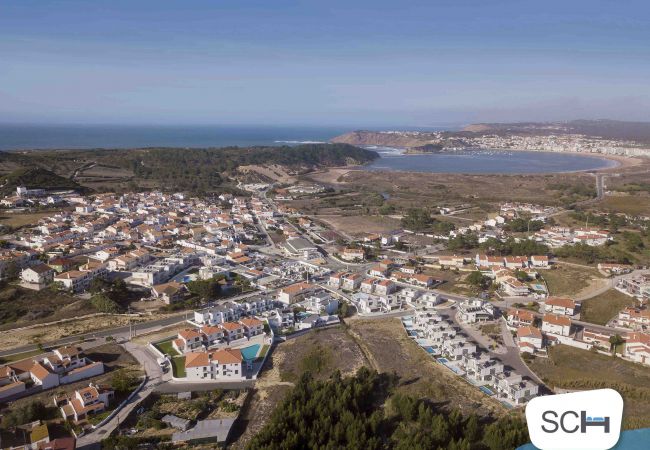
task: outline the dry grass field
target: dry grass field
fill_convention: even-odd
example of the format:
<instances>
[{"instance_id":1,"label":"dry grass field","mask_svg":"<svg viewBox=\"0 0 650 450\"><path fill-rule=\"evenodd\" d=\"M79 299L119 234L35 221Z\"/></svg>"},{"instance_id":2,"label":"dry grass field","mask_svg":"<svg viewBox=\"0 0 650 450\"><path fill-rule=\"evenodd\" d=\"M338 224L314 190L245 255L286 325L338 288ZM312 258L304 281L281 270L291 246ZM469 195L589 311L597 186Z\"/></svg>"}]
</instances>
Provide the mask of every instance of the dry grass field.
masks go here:
<instances>
[{"instance_id":1,"label":"dry grass field","mask_svg":"<svg viewBox=\"0 0 650 450\"><path fill-rule=\"evenodd\" d=\"M627 306L633 306L636 302L634 298L624 294L614 289L612 289L602 294L591 298L582 302L580 314L581 320L592 323L604 325L610 320L616 316L620 310Z\"/></svg>"},{"instance_id":2,"label":"dry grass field","mask_svg":"<svg viewBox=\"0 0 650 450\"><path fill-rule=\"evenodd\" d=\"M557 264L554 269L543 271L541 274L547 284L550 295L557 296L562 296L579 297L577 296L588 294L590 290L602 287L607 281L595 268L579 267L567 264Z\"/></svg>"},{"instance_id":3,"label":"dry grass field","mask_svg":"<svg viewBox=\"0 0 650 450\"><path fill-rule=\"evenodd\" d=\"M369 320L349 320L350 333L357 338L357 342L374 368L380 372L396 373L401 380L397 391L420 398L425 398L434 403L457 408L465 414L475 413L482 416L503 414L507 411L501 404L483 394L476 388L468 384L441 365L436 363L411 339L406 334L398 318Z\"/></svg>"},{"instance_id":4,"label":"dry grass field","mask_svg":"<svg viewBox=\"0 0 650 450\"><path fill-rule=\"evenodd\" d=\"M529 365L531 369L551 387L573 390L584 390L610 387L620 392L624 398L625 403L624 416L624 428L641 428L650 426L650 369L621 359L563 345L550 348L549 358L535 358Z\"/></svg>"}]
</instances>

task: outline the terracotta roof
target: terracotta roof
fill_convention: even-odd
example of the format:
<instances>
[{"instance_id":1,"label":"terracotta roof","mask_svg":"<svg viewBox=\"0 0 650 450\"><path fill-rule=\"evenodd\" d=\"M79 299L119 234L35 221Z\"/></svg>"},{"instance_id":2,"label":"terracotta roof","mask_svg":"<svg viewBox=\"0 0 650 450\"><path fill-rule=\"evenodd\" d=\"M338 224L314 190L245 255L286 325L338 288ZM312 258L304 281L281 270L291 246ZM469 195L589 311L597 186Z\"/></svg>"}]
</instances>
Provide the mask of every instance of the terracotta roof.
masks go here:
<instances>
[{"instance_id":1,"label":"terracotta roof","mask_svg":"<svg viewBox=\"0 0 650 450\"><path fill-rule=\"evenodd\" d=\"M554 325L563 326L570 326L571 324L571 320L567 317L554 314L548 314L544 315L543 321Z\"/></svg>"},{"instance_id":2,"label":"terracotta roof","mask_svg":"<svg viewBox=\"0 0 650 450\"><path fill-rule=\"evenodd\" d=\"M263 324L263 322L255 318L245 318L240 320L241 324L247 327L254 327L259 326Z\"/></svg>"},{"instance_id":3,"label":"terracotta roof","mask_svg":"<svg viewBox=\"0 0 650 450\"><path fill-rule=\"evenodd\" d=\"M212 360L213 361L218 364L226 364L241 363L243 358L242 359L241 351L237 349L224 349L213 352L202 352L190 353L186 355L185 367L187 368L208 366Z\"/></svg>"},{"instance_id":4,"label":"terracotta roof","mask_svg":"<svg viewBox=\"0 0 650 450\"><path fill-rule=\"evenodd\" d=\"M575 308L575 303L572 299L565 297L556 297L550 296L546 301L546 305L558 306L566 308Z\"/></svg>"},{"instance_id":5,"label":"terracotta roof","mask_svg":"<svg viewBox=\"0 0 650 450\"><path fill-rule=\"evenodd\" d=\"M52 374L46 368L39 363L34 363L34 364L30 370L30 372L33 376L42 381L43 380L49 375Z\"/></svg>"},{"instance_id":6,"label":"terracotta roof","mask_svg":"<svg viewBox=\"0 0 650 450\"><path fill-rule=\"evenodd\" d=\"M221 323L221 327L229 331L234 331L240 329L241 329L241 325L236 323L230 322L226 322L222 324Z\"/></svg>"},{"instance_id":7,"label":"terracotta roof","mask_svg":"<svg viewBox=\"0 0 650 450\"><path fill-rule=\"evenodd\" d=\"M201 336L201 335L197 330L191 329L186 329L178 332L178 336L186 340L190 340L194 339L202 337Z\"/></svg>"},{"instance_id":8,"label":"terracotta roof","mask_svg":"<svg viewBox=\"0 0 650 450\"><path fill-rule=\"evenodd\" d=\"M538 328L530 326L524 326L526 327L521 327L517 329L517 334L518 338L527 337L537 338L541 339L542 338L542 334L540 330Z\"/></svg>"}]
</instances>

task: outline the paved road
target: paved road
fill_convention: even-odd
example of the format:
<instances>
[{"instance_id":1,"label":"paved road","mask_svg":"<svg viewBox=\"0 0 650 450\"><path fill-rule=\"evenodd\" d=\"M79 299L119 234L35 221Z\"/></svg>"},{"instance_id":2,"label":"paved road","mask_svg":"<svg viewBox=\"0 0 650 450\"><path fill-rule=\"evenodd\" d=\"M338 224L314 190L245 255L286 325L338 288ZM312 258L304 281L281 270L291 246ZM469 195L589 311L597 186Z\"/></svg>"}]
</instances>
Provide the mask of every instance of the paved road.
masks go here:
<instances>
[{"instance_id":1,"label":"paved road","mask_svg":"<svg viewBox=\"0 0 650 450\"><path fill-rule=\"evenodd\" d=\"M77 441L77 448L87 450L100 448L100 441L110 435L129 414L143 401L147 398L162 381L163 372L156 360L155 355L148 350L146 346L142 346L132 342L126 342L123 346L141 365L145 371L147 377L147 381L143 387L109 422L89 433L80 437Z\"/></svg>"},{"instance_id":2,"label":"paved road","mask_svg":"<svg viewBox=\"0 0 650 450\"><path fill-rule=\"evenodd\" d=\"M129 325L75 335L44 343L42 347L53 348L69 344L78 343L84 340L95 340L99 345L103 343L102 338L110 336L114 338L118 341L129 339ZM171 325L181 323L191 316L192 311L185 311L166 318L133 324L133 328L137 335L146 334ZM38 350L38 345L31 344L7 350L0 351L0 357ZM254 291L220 300L216 303L238 300L259 295L271 295L274 291L264 293L259 291Z\"/></svg>"},{"instance_id":3,"label":"paved road","mask_svg":"<svg viewBox=\"0 0 650 450\"><path fill-rule=\"evenodd\" d=\"M129 335L129 325L113 328L70 336L54 341L43 343L43 347L52 348L75 343L84 340L89 340L111 336L118 340L122 338L128 339ZM185 321L186 312L171 317L138 324L134 326L138 334L142 334L154 329L171 325ZM38 345L31 344L18 347L0 352L0 357L38 350Z\"/></svg>"}]
</instances>

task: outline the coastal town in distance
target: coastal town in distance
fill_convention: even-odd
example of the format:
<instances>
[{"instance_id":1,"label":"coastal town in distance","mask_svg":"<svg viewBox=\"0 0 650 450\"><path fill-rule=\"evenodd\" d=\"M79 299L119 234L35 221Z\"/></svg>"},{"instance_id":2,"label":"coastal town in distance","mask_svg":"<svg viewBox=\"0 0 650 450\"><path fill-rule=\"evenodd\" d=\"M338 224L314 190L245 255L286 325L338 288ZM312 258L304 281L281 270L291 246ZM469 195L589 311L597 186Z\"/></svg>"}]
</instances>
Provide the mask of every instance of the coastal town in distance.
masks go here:
<instances>
[{"instance_id":1,"label":"coastal town in distance","mask_svg":"<svg viewBox=\"0 0 650 450\"><path fill-rule=\"evenodd\" d=\"M174 168L194 166L198 151L221 159L229 150L112 150L123 154L122 168L109 164L103 151L2 152L3 175L1 276L2 364L3 442L28 436L32 444L49 439L75 442L77 448L128 439L141 444L185 446L227 445L233 448L262 445L265 428L297 384L343 376L362 377L362 367L391 377L389 390L398 396L416 395L436 402L446 398L452 408L513 423L533 397L571 390L610 386L620 387L632 413L625 418L628 428L646 427L650 403L639 393L650 376L650 284L649 255L650 191L647 180L650 153L641 139L589 147L590 154L615 160L603 169L569 173L456 175L473 194L447 187L439 198L431 181L446 175L420 172L412 185L413 172L363 169L377 159L409 158L408 147L401 147L402 156L387 156L345 143L252 148L220 175L219 185L206 190L202 173L192 174L189 189ZM386 148L385 132L365 136L364 148ZM275 162L252 164L258 151L281 155ZM494 181L519 187L517 191L478 188ZM635 148L633 157L622 151L612 155L611 148ZM582 136L569 150L590 138Z\"/></svg>"}]
</instances>

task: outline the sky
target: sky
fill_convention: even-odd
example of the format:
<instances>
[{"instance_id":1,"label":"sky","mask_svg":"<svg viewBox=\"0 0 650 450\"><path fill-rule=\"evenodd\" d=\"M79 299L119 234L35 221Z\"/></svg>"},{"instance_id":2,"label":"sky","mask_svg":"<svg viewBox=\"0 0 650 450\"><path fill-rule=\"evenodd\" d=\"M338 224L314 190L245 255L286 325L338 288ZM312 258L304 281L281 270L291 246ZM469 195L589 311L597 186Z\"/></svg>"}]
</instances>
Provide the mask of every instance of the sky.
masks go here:
<instances>
[{"instance_id":1,"label":"sky","mask_svg":"<svg viewBox=\"0 0 650 450\"><path fill-rule=\"evenodd\" d=\"M0 0L0 123L220 124L395 126L434 126L477 122L586 119L595 118L650 121L650 5L647 1L555 0L536 1L466 0L369 1L227 0L123 0L99 1Z\"/></svg>"}]
</instances>

